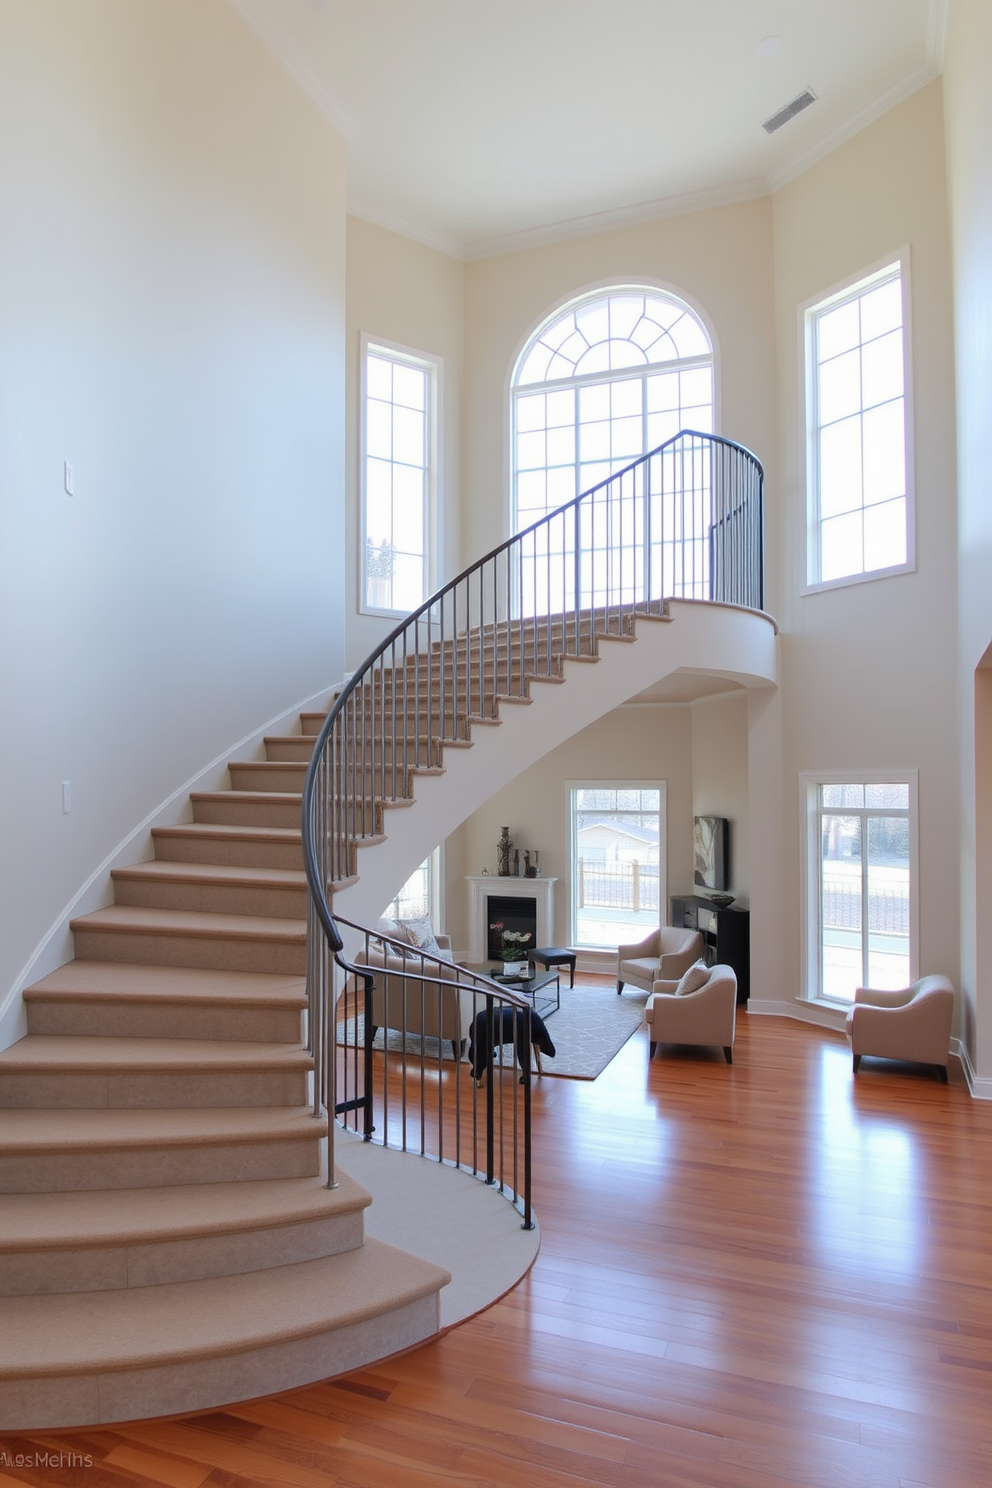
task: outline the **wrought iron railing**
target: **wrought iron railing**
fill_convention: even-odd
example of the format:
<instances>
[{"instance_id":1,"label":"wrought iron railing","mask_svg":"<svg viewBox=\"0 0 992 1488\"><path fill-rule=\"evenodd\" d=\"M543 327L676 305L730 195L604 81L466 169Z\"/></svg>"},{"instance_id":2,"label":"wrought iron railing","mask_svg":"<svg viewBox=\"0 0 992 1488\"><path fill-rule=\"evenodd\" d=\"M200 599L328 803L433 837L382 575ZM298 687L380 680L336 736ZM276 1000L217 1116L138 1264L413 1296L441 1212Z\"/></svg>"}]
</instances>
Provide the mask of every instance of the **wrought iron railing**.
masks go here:
<instances>
[{"instance_id":1,"label":"wrought iron railing","mask_svg":"<svg viewBox=\"0 0 992 1488\"><path fill-rule=\"evenodd\" d=\"M336 700L317 739L303 792L304 859L309 885L309 1008L312 1045L319 1076L315 1084L314 1114L326 1108L361 1123L365 1136L377 1125L376 1100L381 1100L382 1140L396 1139L387 1104L411 1104L414 1086L437 1095L437 1119L428 1119L419 1096L421 1148L436 1158L460 1122L463 1076L459 1060L447 1062L432 1049L413 1058L405 1036L399 1060L387 1047L378 1054L366 1036L377 980L370 932L334 918L332 894L356 878L358 847L383 837L385 803L412 798L414 773L441 770L444 745L469 740L473 721L497 717L501 699L525 697L533 678L559 676L564 656L594 654L600 635L631 634L637 615L660 615L671 598L762 608L762 469L754 454L718 436L686 431L516 535L470 566L400 623L352 677ZM530 1210L514 1176L529 1170L530 1082L526 1069L521 1089L519 1118L494 1109L484 1146L497 1153L509 1127L520 1132L527 1163L519 1164L514 1143L510 1168L484 1166L485 1175ZM455 982L490 1018L505 1006L527 1015L527 1003L485 978L464 973ZM406 971L407 996L417 998L438 972L430 956ZM363 1025L360 1080L357 1037L342 1039L341 1027L356 1029ZM342 1049L353 1048L351 1076ZM347 1014L347 998L363 1002ZM333 1150L327 1168L333 1182Z\"/></svg>"}]
</instances>

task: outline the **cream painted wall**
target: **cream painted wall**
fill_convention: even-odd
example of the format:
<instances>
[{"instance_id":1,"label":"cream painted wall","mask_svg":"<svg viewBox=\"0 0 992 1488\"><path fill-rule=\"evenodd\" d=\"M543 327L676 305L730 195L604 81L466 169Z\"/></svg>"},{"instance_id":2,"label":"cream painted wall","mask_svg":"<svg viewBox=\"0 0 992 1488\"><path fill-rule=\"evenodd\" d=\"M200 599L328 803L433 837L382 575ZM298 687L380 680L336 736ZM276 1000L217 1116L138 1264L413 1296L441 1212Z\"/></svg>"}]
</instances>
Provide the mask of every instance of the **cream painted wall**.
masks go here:
<instances>
[{"instance_id":1,"label":"cream painted wall","mask_svg":"<svg viewBox=\"0 0 992 1488\"><path fill-rule=\"evenodd\" d=\"M765 199L561 242L470 264L466 268L465 353L465 506L461 560L467 564L508 536L508 378L522 345L552 309L592 287L606 283L659 283L676 290L701 310L716 334L719 432L734 437L772 461L775 450L775 361L770 200Z\"/></svg>"},{"instance_id":2,"label":"cream painted wall","mask_svg":"<svg viewBox=\"0 0 992 1488\"><path fill-rule=\"evenodd\" d=\"M4 933L0 942L0 1003L85 879L158 802L258 723L335 679L343 663L343 497L344 149L331 129L223 0L5 0L0 15L0 397L0 683L5 725L2 732ZM63 491L64 460L74 466L75 496ZM61 812L64 779L72 780L72 813Z\"/></svg>"},{"instance_id":3,"label":"cream painted wall","mask_svg":"<svg viewBox=\"0 0 992 1488\"><path fill-rule=\"evenodd\" d=\"M468 946L468 891L463 875L496 870L496 847L502 825L507 825L515 845L539 849L542 875L560 879L555 886L555 943L567 944L569 933L569 785L599 780L664 780L667 784L669 890L691 884L693 795L691 765L692 725L689 706L624 706L578 733L518 777L513 784L495 795L447 840L446 858L457 857L462 877L449 876L446 927L459 951Z\"/></svg>"},{"instance_id":4,"label":"cream painted wall","mask_svg":"<svg viewBox=\"0 0 992 1488\"><path fill-rule=\"evenodd\" d=\"M982 891L992 880L992 833L986 814L992 810L992 748L987 673L975 674L992 640L992 426L989 411L992 406L992 92L988 68L992 49L992 12L986 0L955 0L950 12L944 76L946 138L955 295L958 466L959 624L958 685L960 703L961 793L956 825L960 842L962 987L968 1006L967 1030L970 1059L988 1094L992 1094L992 945L989 941L987 897ZM975 714L976 691L985 704L980 717ZM976 813L980 810L979 849L976 862ZM976 734L984 748L976 752Z\"/></svg>"},{"instance_id":5,"label":"cream painted wall","mask_svg":"<svg viewBox=\"0 0 992 1488\"><path fill-rule=\"evenodd\" d=\"M360 337L362 332L443 359L443 383L440 416L440 476L436 587L459 572L460 458L464 265L451 257L352 216L347 222L347 527L347 667L354 670L397 622L359 613L360 535L359 511Z\"/></svg>"},{"instance_id":6,"label":"cream painted wall","mask_svg":"<svg viewBox=\"0 0 992 1488\"><path fill-rule=\"evenodd\" d=\"M548 245L466 266L463 563L479 556L508 535L508 378L517 354L530 334L553 308L589 288L605 283L640 282L669 286L701 310L712 330L717 357L717 429L754 449L766 465L766 499L774 504L777 443L776 363L771 202L768 198ZM677 788L669 787L670 890L691 885L692 772L687 754ZM596 744L604 763L598 767L594 758L585 773L637 778L642 771L630 724L640 711L624 708L597 725ZM479 853L505 819L497 814L478 815L454 844L462 873L480 871ZM567 863L567 809L543 792L534 803L547 821L546 840L557 844L551 857L562 873ZM690 749L691 721L688 709L651 710L669 731L678 725L683 748ZM776 548L774 523L769 522L766 541L772 554ZM559 887L559 915L565 911L567 889ZM778 836L769 857L781 857ZM449 911L458 886L449 884ZM765 602L774 611L774 589ZM548 779L561 775L556 762Z\"/></svg>"},{"instance_id":7,"label":"cream painted wall","mask_svg":"<svg viewBox=\"0 0 992 1488\"><path fill-rule=\"evenodd\" d=\"M747 908L749 903L749 774L747 694L743 691L698 700L691 707L691 728L693 815L713 815L727 818L730 823L730 877L727 890L737 897L737 908ZM673 890L686 885L672 885Z\"/></svg>"},{"instance_id":8,"label":"cream painted wall","mask_svg":"<svg viewBox=\"0 0 992 1488\"><path fill-rule=\"evenodd\" d=\"M781 925L785 939L786 996L800 991L800 834L798 780L800 770L919 768L920 789L920 970L958 975L957 791L954 606L948 600L956 588L954 375L940 83L921 90L776 194L773 202L780 397L781 547L774 584L782 628L783 806ZM914 573L802 596L805 577L801 305L907 246L911 254L915 416L917 569Z\"/></svg>"}]
</instances>

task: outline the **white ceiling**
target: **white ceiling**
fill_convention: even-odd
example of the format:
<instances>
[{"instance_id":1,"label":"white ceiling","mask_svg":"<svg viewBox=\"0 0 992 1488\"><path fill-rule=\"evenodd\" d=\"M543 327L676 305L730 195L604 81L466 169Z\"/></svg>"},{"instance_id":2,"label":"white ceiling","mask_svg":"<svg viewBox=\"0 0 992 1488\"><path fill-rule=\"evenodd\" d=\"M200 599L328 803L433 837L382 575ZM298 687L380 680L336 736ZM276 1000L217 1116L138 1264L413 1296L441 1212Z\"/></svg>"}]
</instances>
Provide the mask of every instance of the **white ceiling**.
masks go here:
<instances>
[{"instance_id":1,"label":"white ceiling","mask_svg":"<svg viewBox=\"0 0 992 1488\"><path fill-rule=\"evenodd\" d=\"M474 258L534 242L767 193L930 79L940 71L947 0L230 0L348 139L349 210L463 257ZM809 86L819 100L771 137L761 123Z\"/></svg>"}]
</instances>

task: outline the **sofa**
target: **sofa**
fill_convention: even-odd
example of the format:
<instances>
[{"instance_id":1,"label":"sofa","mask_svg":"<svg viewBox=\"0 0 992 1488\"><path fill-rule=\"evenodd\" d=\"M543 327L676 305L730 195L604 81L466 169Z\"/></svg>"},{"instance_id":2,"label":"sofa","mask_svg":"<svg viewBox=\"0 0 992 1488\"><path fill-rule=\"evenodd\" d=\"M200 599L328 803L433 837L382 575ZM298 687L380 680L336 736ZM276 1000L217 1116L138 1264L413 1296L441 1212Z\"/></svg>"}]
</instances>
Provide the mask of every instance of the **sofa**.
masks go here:
<instances>
[{"instance_id":1,"label":"sofa","mask_svg":"<svg viewBox=\"0 0 992 1488\"><path fill-rule=\"evenodd\" d=\"M374 1030L384 1028L437 1039L451 1045L451 1057L457 1059L464 1054L477 1008L475 995L469 989L456 987L460 969L452 962L450 937L436 936L437 955L415 945L405 937L402 922L380 921L378 928L382 937L389 935L390 941L374 935L368 942L368 952L360 951L353 962L357 966L368 966L375 974L372 1002L372 1021Z\"/></svg>"}]
</instances>

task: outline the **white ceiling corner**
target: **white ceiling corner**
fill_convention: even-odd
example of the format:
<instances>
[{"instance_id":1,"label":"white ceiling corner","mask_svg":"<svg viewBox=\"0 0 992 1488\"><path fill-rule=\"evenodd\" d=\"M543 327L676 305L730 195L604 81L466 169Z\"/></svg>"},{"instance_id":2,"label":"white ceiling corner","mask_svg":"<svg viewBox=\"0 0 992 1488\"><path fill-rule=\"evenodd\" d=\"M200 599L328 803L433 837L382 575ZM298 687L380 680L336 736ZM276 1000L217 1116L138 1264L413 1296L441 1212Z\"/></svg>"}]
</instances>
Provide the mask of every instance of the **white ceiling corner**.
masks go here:
<instances>
[{"instance_id":1,"label":"white ceiling corner","mask_svg":"<svg viewBox=\"0 0 992 1488\"><path fill-rule=\"evenodd\" d=\"M621 228L739 203L769 195L771 188L768 179L761 177L597 213L473 242L465 246L464 256L469 262L536 247L570 238L588 236Z\"/></svg>"},{"instance_id":2,"label":"white ceiling corner","mask_svg":"<svg viewBox=\"0 0 992 1488\"><path fill-rule=\"evenodd\" d=\"M930 6L927 41L927 53L929 62L936 73L940 73L943 68L950 4L950 0L930 0Z\"/></svg>"},{"instance_id":3,"label":"white ceiling corner","mask_svg":"<svg viewBox=\"0 0 992 1488\"><path fill-rule=\"evenodd\" d=\"M499 5L437 0L228 0L348 144L348 209L352 214L461 260L473 260L768 195L940 74L950 0L687 0L499 0ZM760 123L808 85L818 102L771 137ZM778 48L756 50L771 33L782 38Z\"/></svg>"},{"instance_id":4,"label":"white ceiling corner","mask_svg":"<svg viewBox=\"0 0 992 1488\"><path fill-rule=\"evenodd\" d=\"M347 200L347 210L348 214L420 243L453 258L464 261L467 257L466 246L461 240L443 232L435 231L364 202L349 190Z\"/></svg>"},{"instance_id":5,"label":"white ceiling corner","mask_svg":"<svg viewBox=\"0 0 992 1488\"><path fill-rule=\"evenodd\" d=\"M230 7L241 16L250 28L276 58L347 143L355 136L356 122L326 78L310 64L261 0L226 0Z\"/></svg>"},{"instance_id":6,"label":"white ceiling corner","mask_svg":"<svg viewBox=\"0 0 992 1488\"><path fill-rule=\"evenodd\" d=\"M778 190L924 86L940 75L928 61L884 93L878 95L823 135L812 145L787 161L783 166L771 173L769 184L772 191Z\"/></svg>"}]
</instances>

